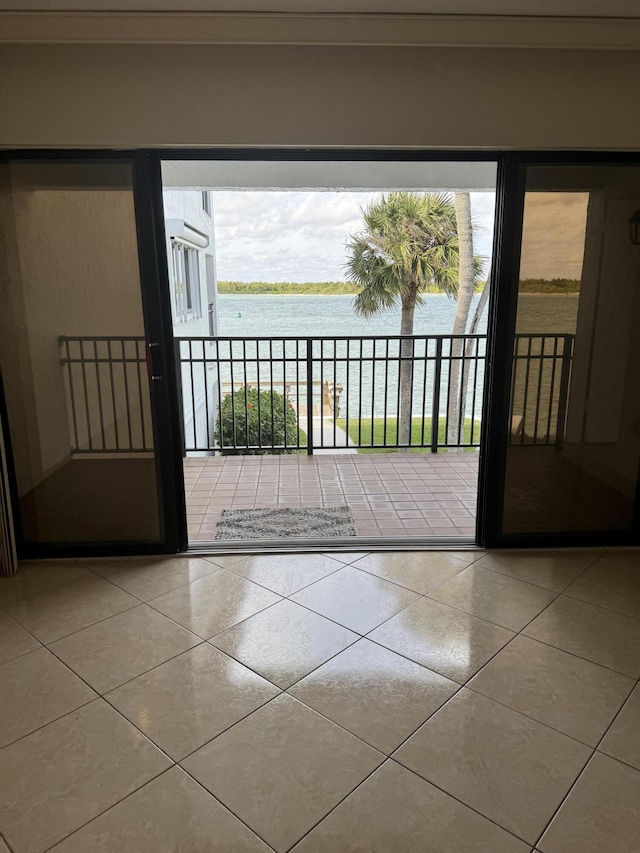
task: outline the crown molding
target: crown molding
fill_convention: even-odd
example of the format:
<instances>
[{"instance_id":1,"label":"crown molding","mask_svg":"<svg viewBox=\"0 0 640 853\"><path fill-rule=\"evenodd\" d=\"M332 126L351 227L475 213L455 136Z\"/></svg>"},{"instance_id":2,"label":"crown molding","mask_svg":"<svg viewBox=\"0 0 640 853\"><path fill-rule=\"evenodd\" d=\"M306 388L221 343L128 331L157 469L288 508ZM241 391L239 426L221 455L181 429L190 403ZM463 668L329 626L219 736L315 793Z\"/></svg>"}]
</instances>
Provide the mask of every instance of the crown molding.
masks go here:
<instances>
[{"instance_id":1,"label":"crown molding","mask_svg":"<svg viewBox=\"0 0 640 853\"><path fill-rule=\"evenodd\" d=\"M389 14L203 13L143 12L30 12L0 11L0 44L155 44L304 45L509 48L538 48L606 50L640 50L640 19L477 16L454 16Z\"/></svg>"}]
</instances>

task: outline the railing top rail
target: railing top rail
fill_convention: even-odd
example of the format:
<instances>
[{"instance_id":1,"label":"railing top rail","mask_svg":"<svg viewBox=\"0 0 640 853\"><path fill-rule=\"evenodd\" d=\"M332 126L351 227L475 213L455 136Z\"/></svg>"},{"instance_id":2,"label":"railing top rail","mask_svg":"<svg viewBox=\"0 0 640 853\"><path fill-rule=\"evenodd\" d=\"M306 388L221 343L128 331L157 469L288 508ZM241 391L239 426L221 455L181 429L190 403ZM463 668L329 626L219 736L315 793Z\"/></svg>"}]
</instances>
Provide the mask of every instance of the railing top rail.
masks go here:
<instances>
[{"instance_id":1,"label":"railing top rail","mask_svg":"<svg viewBox=\"0 0 640 853\"><path fill-rule=\"evenodd\" d=\"M351 336L347 335L327 336L287 336L277 335L260 337L252 336L221 336L209 337L205 336L183 337L175 337L174 342L187 341L211 341L268 342L299 341L372 341L421 340L479 339L484 340L487 336L483 334L466 334L454 335L450 334L406 335L376 335Z\"/></svg>"},{"instance_id":2,"label":"railing top rail","mask_svg":"<svg viewBox=\"0 0 640 853\"><path fill-rule=\"evenodd\" d=\"M105 341L103 342L116 341L134 341L143 342L147 339L143 336L129 336L125 335L111 336L98 336L94 335L88 336L67 336L61 335L58 338L60 344L67 342L78 341L96 342Z\"/></svg>"},{"instance_id":3,"label":"railing top rail","mask_svg":"<svg viewBox=\"0 0 640 853\"><path fill-rule=\"evenodd\" d=\"M267 336L184 336L175 337L174 341L196 342L209 341L244 341L259 342L282 341L358 341L435 340L482 340L487 338L487 334L436 334L398 335L347 335L325 336L283 336L279 335ZM147 339L143 336L124 335L110 336L87 335L83 336L69 336L61 335L58 339L60 343L75 341L136 341L143 342ZM534 333L519 333L515 334L515 339L534 338L575 338L574 333L559 333L538 332Z\"/></svg>"},{"instance_id":4,"label":"railing top rail","mask_svg":"<svg viewBox=\"0 0 640 853\"><path fill-rule=\"evenodd\" d=\"M397 334L395 335L346 335L324 336L305 335L297 336L276 335L270 336L245 336L241 335L227 336L222 335L214 336L182 336L173 338L175 342L243 342L293 342L312 341L316 342L359 341L386 341L409 340L423 341L454 340L486 340L487 334L435 334L403 335ZM576 336L571 333L559 333L538 332L534 333L519 333L515 334L515 339L538 338L566 338L570 339Z\"/></svg>"}]
</instances>

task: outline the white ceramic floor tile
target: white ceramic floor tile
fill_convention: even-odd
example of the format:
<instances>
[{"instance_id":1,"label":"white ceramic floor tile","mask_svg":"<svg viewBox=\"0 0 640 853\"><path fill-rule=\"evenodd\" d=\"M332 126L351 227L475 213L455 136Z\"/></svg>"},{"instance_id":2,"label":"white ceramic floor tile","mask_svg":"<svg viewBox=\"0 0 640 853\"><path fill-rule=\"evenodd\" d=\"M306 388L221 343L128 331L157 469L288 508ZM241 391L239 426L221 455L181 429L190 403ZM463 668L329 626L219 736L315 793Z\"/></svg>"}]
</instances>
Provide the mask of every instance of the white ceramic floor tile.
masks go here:
<instances>
[{"instance_id":1,"label":"white ceramic floor tile","mask_svg":"<svg viewBox=\"0 0 640 853\"><path fill-rule=\"evenodd\" d=\"M101 576L143 601L147 601L215 572L216 568L211 562L197 557L151 557L130 559L126 564L103 571Z\"/></svg>"},{"instance_id":2,"label":"white ceramic floor tile","mask_svg":"<svg viewBox=\"0 0 640 853\"><path fill-rule=\"evenodd\" d=\"M541 853L621 853L636 853L640 836L640 772L607 756L596 753L538 844Z\"/></svg>"},{"instance_id":3,"label":"white ceramic floor tile","mask_svg":"<svg viewBox=\"0 0 640 853\"><path fill-rule=\"evenodd\" d=\"M599 746L599 750L640 770L640 687L637 686L618 715Z\"/></svg>"},{"instance_id":4,"label":"white ceramic floor tile","mask_svg":"<svg viewBox=\"0 0 640 853\"><path fill-rule=\"evenodd\" d=\"M31 597L17 601L4 607L7 612L43 643L47 644L139 604L138 600L122 590L85 569L88 574L85 578L61 585Z\"/></svg>"},{"instance_id":5,"label":"white ceramic floor tile","mask_svg":"<svg viewBox=\"0 0 640 853\"><path fill-rule=\"evenodd\" d=\"M40 648L41 644L12 618L4 612L0 610L0 663L4 663L36 649Z\"/></svg>"},{"instance_id":6,"label":"white ceramic floor tile","mask_svg":"<svg viewBox=\"0 0 640 853\"><path fill-rule=\"evenodd\" d=\"M228 570L240 575L283 596L288 596L341 568L342 562L321 554L279 554L250 556L229 566Z\"/></svg>"},{"instance_id":7,"label":"white ceramic floor tile","mask_svg":"<svg viewBox=\"0 0 640 853\"><path fill-rule=\"evenodd\" d=\"M369 634L370 639L435 671L461 684L473 675L497 652L513 638L514 634L506 629L429 598L422 598Z\"/></svg>"},{"instance_id":8,"label":"white ceramic floor tile","mask_svg":"<svg viewBox=\"0 0 640 853\"><path fill-rule=\"evenodd\" d=\"M299 843L293 849L293 853L397 853L503 853L529 853L529 846L429 783L392 761L387 761Z\"/></svg>"},{"instance_id":9,"label":"white ceramic floor tile","mask_svg":"<svg viewBox=\"0 0 640 853\"><path fill-rule=\"evenodd\" d=\"M150 782L53 848L50 853L269 853L270 849L202 787L177 766Z\"/></svg>"},{"instance_id":10,"label":"white ceramic floor tile","mask_svg":"<svg viewBox=\"0 0 640 853\"><path fill-rule=\"evenodd\" d=\"M506 707L464 688L421 727L393 756L396 760L530 844L534 844L591 755L588 747Z\"/></svg>"},{"instance_id":11,"label":"white ceramic floor tile","mask_svg":"<svg viewBox=\"0 0 640 853\"><path fill-rule=\"evenodd\" d=\"M365 556L366 552L327 552L326 556L336 559L345 564L351 564Z\"/></svg>"},{"instance_id":12,"label":"white ceramic floor tile","mask_svg":"<svg viewBox=\"0 0 640 853\"><path fill-rule=\"evenodd\" d=\"M182 765L217 798L279 853L286 851L308 831L382 762L383 755L289 696L282 695L248 717L185 760Z\"/></svg>"},{"instance_id":13,"label":"white ceramic floor tile","mask_svg":"<svg viewBox=\"0 0 640 853\"><path fill-rule=\"evenodd\" d=\"M91 572L85 567L74 560L44 560L40 561L21 561L16 575L8 577L0 577L0 606L41 592L67 582L91 576Z\"/></svg>"},{"instance_id":14,"label":"white ceramic floor tile","mask_svg":"<svg viewBox=\"0 0 640 853\"><path fill-rule=\"evenodd\" d=\"M201 642L199 638L146 605L140 604L136 608L117 615L51 644L51 650L98 692L103 693L118 686Z\"/></svg>"},{"instance_id":15,"label":"white ceramic floor tile","mask_svg":"<svg viewBox=\"0 0 640 853\"><path fill-rule=\"evenodd\" d=\"M620 568L603 558L591 566L566 591L566 595L619 612L631 617L640 618L640 562L634 567L625 566Z\"/></svg>"},{"instance_id":16,"label":"white ceramic floor tile","mask_svg":"<svg viewBox=\"0 0 640 853\"><path fill-rule=\"evenodd\" d=\"M170 766L170 760L103 700L98 699L16 742L0 752L0 825L7 841L15 853L41 853Z\"/></svg>"},{"instance_id":17,"label":"white ceramic floor tile","mask_svg":"<svg viewBox=\"0 0 640 853\"><path fill-rule=\"evenodd\" d=\"M422 552L381 552L369 554L355 563L354 567L369 572L422 594L428 593L469 565L472 561L443 552L424 551Z\"/></svg>"},{"instance_id":18,"label":"white ceramic floor tile","mask_svg":"<svg viewBox=\"0 0 640 853\"><path fill-rule=\"evenodd\" d=\"M280 691L258 675L208 644L204 643L187 651L107 694L105 698L175 760L180 760L277 695Z\"/></svg>"},{"instance_id":19,"label":"white ceramic floor tile","mask_svg":"<svg viewBox=\"0 0 640 853\"><path fill-rule=\"evenodd\" d=\"M417 599L417 594L405 588L368 573L348 566L293 595L291 599L354 631L363 634L371 630Z\"/></svg>"},{"instance_id":20,"label":"white ceramic floor tile","mask_svg":"<svg viewBox=\"0 0 640 853\"><path fill-rule=\"evenodd\" d=\"M474 565L484 568L561 593L588 568L588 562L571 555L556 551L521 552L507 551L496 551L486 555Z\"/></svg>"},{"instance_id":21,"label":"white ceramic floor tile","mask_svg":"<svg viewBox=\"0 0 640 853\"><path fill-rule=\"evenodd\" d=\"M554 600L556 593L535 585L517 580L495 572L487 571L473 565L459 573L430 593L429 597L514 631L520 630Z\"/></svg>"},{"instance_id":22,"label":"white ceramic floor tile","mask_svg":"<svg viewBox=\"0 0 640 853\"><path fill-rule=\"evenodd\" d=\"M291 601L283 600L213 638L210 642L283 689L288 687L295 682L358 639L358 635L339 625Z\"/></svg>"},{"instance_id":23,"label":"white ceramic floor tile","mask_svg":"<svg viewBox=\"0 0 640 853\"><path fill-rule=\"evenodd\" d=\"M468 687L585 743L595 747L634 686L633 679L555 648L522 636L517 636L500 652L468 683Z\"/></svg>"},{"instance_id":24,"label":"white ceramic floor tile","mask_svg":"<svg viewBox=\"0 0 640 853\"><path fill-rule=\"evenodd\" d=\"M219 569L206 577L154 599L149 602L151 606L204 639L208 639L237 623L281 600L278 595L229 571Z\"/></svg>"},{"instance_id":25,"label":"white ceramic floor tile","mask_svg":"<svg viewBox=\"0 0 640 853\"><path fill-rule=\"evenodd\" d=\"M96 693L44 647L0 666L0 682L4 699L0 703L0 748L83 705L96 698Z\"/></svg>"},{"instance_id":26,"label":"white ceramic floor tile","mask_svg":"<svg viewBox=\"0 0 640 853\"><path fill-rule=\"evenodd\" d=\"M390 754L459 688L457 684L366 639L361 639L293 686L289 692L297 698L386 754Z\"/></svg>"},{"instance_id":27,"label":"white ceramic floor tile","mask_svg":"<svg viewBox=\"0 0 640 853\"><path fill-rule=\"evenodd\" d=\"M608 565L623 569L633 569L640 570L640 548L627 549L621 548L612 548L603 553L598 561L604 565Z\"/></svg>"},{"instance_id":28,"label":"white ceramic floor tile","mask_svg":"<svg viewBox=\"0 0 640 853\"><path fill-rule=\"evenodd\" d=\"M522 631L525 635L592 661L637 679L640 675L640 621L612 611L562 595L554 602L529 625Z\"/></svg>"}]
</instances>

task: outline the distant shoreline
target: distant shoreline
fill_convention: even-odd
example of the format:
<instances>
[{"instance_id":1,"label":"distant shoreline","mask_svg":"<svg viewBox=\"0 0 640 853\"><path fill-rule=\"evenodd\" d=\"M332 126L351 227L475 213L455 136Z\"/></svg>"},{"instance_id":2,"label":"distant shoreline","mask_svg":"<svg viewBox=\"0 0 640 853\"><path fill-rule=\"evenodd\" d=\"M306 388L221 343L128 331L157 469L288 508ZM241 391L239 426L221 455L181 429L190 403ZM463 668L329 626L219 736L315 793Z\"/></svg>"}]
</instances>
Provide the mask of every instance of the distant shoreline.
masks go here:
<instances>
[{"instance_id":1,"label":"distant shoreline","mask_svg":"<svg viewBox=\"0 0 640 853\"><path fill-rule=\"evenodd\" d=\"M361 289L352 283L342 282L308 282L304 283L288 282L252 282L218 281L218 291L219 295L252 296L357 296ZM528 279L520 282L519 292L528 295L576 295L579 291L579 282L575 280L561 279L546 280L540 279ZM429 288L423 295L431 295L444 296L437 288ZM481 283L479 294L486 283Z\"/></svg>"}]
</instances>

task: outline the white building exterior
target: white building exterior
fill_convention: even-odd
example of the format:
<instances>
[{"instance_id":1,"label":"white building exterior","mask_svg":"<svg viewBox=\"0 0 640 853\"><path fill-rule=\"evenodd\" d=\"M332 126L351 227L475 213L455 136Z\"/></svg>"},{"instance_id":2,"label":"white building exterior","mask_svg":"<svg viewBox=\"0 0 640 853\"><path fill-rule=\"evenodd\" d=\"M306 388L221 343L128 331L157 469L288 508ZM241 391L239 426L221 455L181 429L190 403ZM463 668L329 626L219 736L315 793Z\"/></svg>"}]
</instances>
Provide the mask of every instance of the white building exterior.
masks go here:
<instances>
[{"instance_id":1,"label":"white building exterior","mask_svg":"<svg viewBox=\"0 0 640 853\"><path fill-rule=\"evenodd\" d=\"M218 315L214 228L211 191L194 190L166 190L163 194L165 217L166 239L174 338L206 337L218 335ZM180 344L182 357L192 356L200 361L182 364L183 404L185 448L207 447L212 434L219 398L216 376L211 364L207 370L201 359L209 345L196 342L190 345L186 342Z\"/></svg>"}]
</instances>

